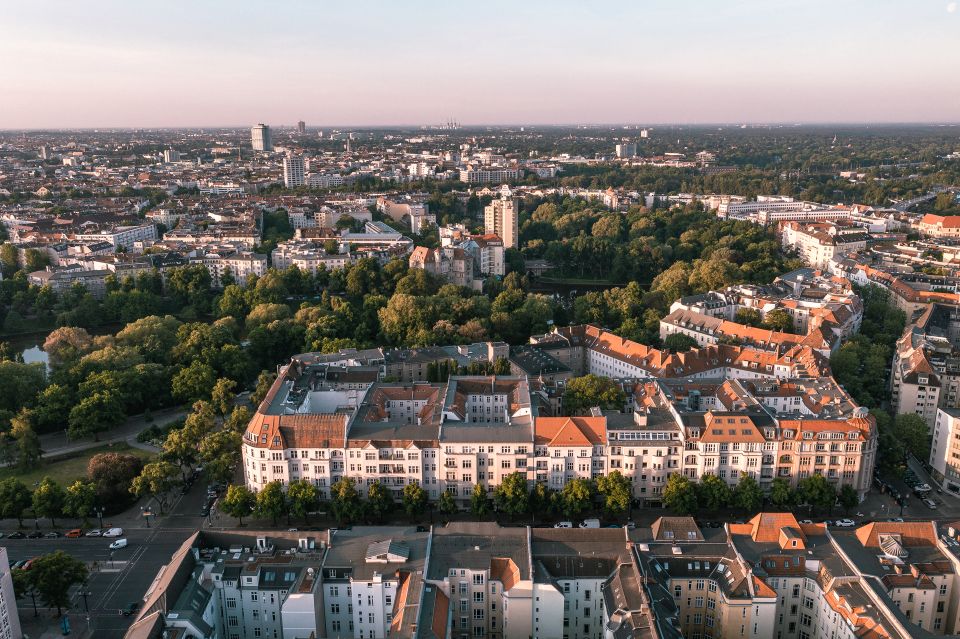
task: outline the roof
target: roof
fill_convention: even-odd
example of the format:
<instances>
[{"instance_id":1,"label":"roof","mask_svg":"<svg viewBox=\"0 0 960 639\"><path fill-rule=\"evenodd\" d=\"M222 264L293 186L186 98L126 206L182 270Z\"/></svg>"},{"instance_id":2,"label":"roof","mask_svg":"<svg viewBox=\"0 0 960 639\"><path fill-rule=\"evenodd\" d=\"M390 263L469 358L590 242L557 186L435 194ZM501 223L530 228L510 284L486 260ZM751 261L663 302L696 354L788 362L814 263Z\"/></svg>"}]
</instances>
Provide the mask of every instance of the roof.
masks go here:
<instances>
[{"instance_id":1,"label":"roof","mask_svg":"<svg viewBox=\"0 0 960 639\"><path fill-rule=\"evenodd\" d=\"M881 535L888 534L895 534L900 535L901 545L908 547L913 546L937 546L937 533L934 521L924 522L873 522L861 527L856 530L856 537L864 547L881 548Z\"/></svg>"},{"instance_id":2,"label":"roof","mask_svg":"<svg viewBox=\"0 0 960 639\"><path fill-rule=\"evenodd\" d=\"M588 447L607 443L606 417L539 417L535 423L535 441L537 445L553 447Z\"/></svg>"}]
</instances>

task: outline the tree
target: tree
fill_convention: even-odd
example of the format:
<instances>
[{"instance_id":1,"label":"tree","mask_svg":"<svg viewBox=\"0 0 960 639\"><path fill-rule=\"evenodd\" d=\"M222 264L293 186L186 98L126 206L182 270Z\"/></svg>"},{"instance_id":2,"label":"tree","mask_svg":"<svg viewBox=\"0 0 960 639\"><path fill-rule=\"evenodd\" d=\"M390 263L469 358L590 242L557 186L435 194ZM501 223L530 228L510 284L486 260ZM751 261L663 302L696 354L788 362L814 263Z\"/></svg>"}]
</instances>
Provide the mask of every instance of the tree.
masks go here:
<instances>
[{"instance_id":1,"label":"tree","mask_svg":"<svg viewBox=\"0 0 960 639\"><path fill-rule=\"evenodd\" d=\"M169 431L163 445L163 454L166 459L176 464L181 473L183 482L187 482L187 472L197 460L199 453L199 448L201 435L196 429L185 426Z\"/></svg>"},{"instance_id":2,"label":"tree","mask_svg":"<svg viewBox=\"0 0 960 639\"><path fill-rule=\"evenodd\" d=\"M257 516L261 518L269 517L272 521L273 525L276 526L279 518L283 515L286 509L286 499L283 489L283 485L278 481L271 481L264 486L256 495L256 504L255 511Z\"/></svg>"},{"instance_id":3,"label":"tree","mask_svg":"<svg viewBox=\"0 0 960 639\"><path fill-rule=\"evenodd\" d=\"M72 438L84 438L93 434L95 441L99 441L99 433L105 431L124 420L125 416L123 405L116 392L109 390L103 390L84 398L70 410L68 435Z\"/></svg>"},{"instance_id":4,"label":"tree","mask_svg":"<svg viewBox=\"0 0 960 639\"><path fill-rule=\"evenodd\" d=\"M32 505L32 496L30 491L25 484L18 479L12 477L0 481L0 519L16 518L18 521L18 526L22 528L22 522L23 512Z\"/></svg>"},{"instance_id":5,"label":"tree","mask_svg":"<svg viewBox=\"0 0 960 639\"><path fill-rule=\"evenodd\" d=\"M589 412L590 408L597 407L608 409L621 410L625 400L624 392L612 379L591 374L569 380L563 396L563 405L567 415L579 415Z\"/></svg>"},{"instance_id":6,"label":"tree","mask_svg":"<svg viewBox=\"0 0 960 639\"><path fill-rule=\"evenodd\" d=\"M776 477L771 484L770 495L770 502L779 508L788 509L796 502L796 496L788 481L782 477Z\"/></svg>"},{"instance_id":7,"label":"tree","mask_svg":"<svg viewBox=\"0 0 960 639\"><path fill-rule=\"evenodd\" d=\"M230 485L224 497L220 502L220 510L229 516L237 518L239 526L243 527L242 518L248 516L253 512L257 502L257 497L244 485L240 484L238 485Z\"/></svg>"},{"instance_id":8,"label":"tree","mask_svg":"<svg viewBox=\"0 0 960 639\"><path fill-rule=\"evenodd\" d=\"M290 483L287 492L287 498L289 510L291 514L302 519L307 523L309 517L309 513L317 509L319 505L319 494L318 490L314 484L307 480L298 480Z\"/></svg>"},{"instance_id":9,"label":"tree","mask_svg":"<svg viewBox=\"0 0 960 639\"><path fill-rule=\"evenodd\" d=\"M256 407L262 402L273 383L276 378L276 374L266 371L262 371L257 378L255 390L250 394L250 400L253 406Z\"/></svg>"},{"instance_id":10,"label":"tree","mask_svg":"<svg viewBox=\"0 0 960 639\"><path fill-rule=\"evenodd\" d=\"M49 385L37 395L37 402L34 411L34 419L35 429L40 433L46 433L63 430L64 426L68 421L70 411L75 403L74 395L69 387L55 383Z\"/></svg>"},{"instance_id":11,"label":"tree","mask_svg":"<svg viewBox=\"0 0 960 639\"><path fill-rule=\"evenodd\" d=\"M470 501L470 508L473 515L480 520L489 513L490 507L490 501L487 495L487 492L484 486L480 484L476 484L473 489Z\"/></svg>"},{"instance_id":12,"label":"tree","mask_svg":"<svg viewBox=\"0 0 960 639\"><path fill-rule=\"evenodd\" d=\"M227 428L209 433L200 440L199 447L199 457L205 465L206 474L215 482L229 483L233 477L235 468L239 460L242 437L240 432Z\"/></svg>"},{"instance_id":13,"label":"tree","mask_svg":"<svg viewBox=\"0 0 960 639\"><path fill-rule=\"evenodd\" d=\"M815 474L803 479L798 484L798 492L801 502L808 504L812 507L831 508L836 501L836 490L826 479L822 474Z\"/></svg>"},{"instance_id":14,"label":"tree","mask_svg":"<svg viewBox=\"0 0 960 639\"><path fill-rule=\"evenodd\" d=\"M160 508L161 514L163 514L169 492L177 485L178 468L168 461L161 459L145 465L139 475L132 480L129 491L138 497L148 496L156 500Z\"/></svg>"},{"instance_id":15,"label":"tree","mask_svg":"<svg viewBox=\"0 0 960 639\"><path fill-rule=\"evenodd\" d=\"M528 508L535 521L537 516L551 513L558 510L556 503L557 494L549 489L543 482L537 482L530 492L528 500Z\"/></svg>"},{"instance_id":16,"label":"tree","mask_svg":"<svg viewBox=\"0 0 960 639\"><path fill-rule=\"evenodd\" d=\"M515 471L503 478L501 482L494 490L494 502L499 511L507 514L511 517L518 517L525 514L528 509L528 498L527 481L525 475Z\"/></svg>"},{"instance_id":17,"label":"tree","mask_svg":"<svg viewBox=\"0 0 960 639\"><path fill-rule=\"evenodd\" d=\"M893 423L892 434L895 440L899 442L901 449L905 450L920 460L925 460L930 452L930 439L928 426L921 416L910 413L896 415Z\"/></svg>"},{"instance_id":18,"label":"tree","mask_svg":"<svg viewBox=\"0 0 960 639\"><path fill-rule=\"evenodd\" d=\"M224 423L224 428L234 431L238 433L242 434L245 430L252 417L250 409L245 406L236 406L231 412L229 416Z\"/></svg>"},{"instance_id":19,"label":"tree","mask_svg":"<svg viewBox=\"0 0 960 639\"><path fill-rule=\"evenodd\" d=\"M348 523L356 519L359 514L361 506L360 497L356 489L355 480L349 477L341 477L331 488L332 509L337 520L342 523Z\"/></svg>"},{"instance_id":20,"label":"tree","mask_svg":"<svg viewBox=\"0 0 960 639\"><path fill-rule=\"evenodd\" d=\"M845 513L849 513L851 509L857 506L860 502L859 496L856 490L850 485L843 485L839 491L838 500L840 504L843 508Z\"/></svg>"},{"instance_id":21,"label":"tree","mask_svg":"<svg viewBox=\"0 0 960 639\"><path fill-rule=\"evenodd\" d=\"M423 513L427 507L428 499L426 491L418 484L409 484L404 487L402 499L402 504L405 512L412 521L422 518Z\"/></svg>"},{"instance_id":22,"label":"tree","mask_svg":"<svg viewBox=\"0 0 960 639\"><path fill-rule=\"evenodd\" d=\"M236 382L227 378L219 378L211 391L211 399L214 407L219 414L225 417L233 405L233 401L235 397Z\"/></svg>"},{"instance_id":23,"label":"tree","mask_svg":"<svg viewBox=\"0 0 960 639\"><path fill-rule=\"evenodd\" d=\"M192 402L209 397L212 388L216 382L216 373L212 366L199 360L195 360L178 372L171 380L171 389L174 398L182 402Z\"/></svg>"},{"instance_id":24,"label":"tree","mask_svg":"<svg viewBox=\"0 0 960 639\"><path fill-rule=\"evenodd\" d=\"M74 585L85 583L88 577L88 569L85 562L74 558L62 551L58 550L53 553L43 555L33 560L31 564L29 581L47 607L57 607L59 616L62 612L62 608L70 608L70 591Z\"/></svg>"},{"instance_id":25,"label":"tree","mask_svg":"<svg viewBox=\"0 0 960 639\"><path fill-rule=\"evenodd\" d=\"M681 515L689 515L695 513L698 507L696 486L686 477L677 473L670 475L664 488L662 493L664 505Z\"/></svg>"},{"instance_id":26,"label":"tree","mask_svg":"<svg viewBox=\"0 0 960 639\"><path fill-rule=\"evenodd\" d=\"M55 518L63 514L63 510L65 501L65 493L62 487L48 476L42 479L40 483L34 491L32 497L32 510L37 517L42 517L49 518L51 522L51 526L55 526Z\"/></svg>"},{"instance_id":27,"label":"tree","mask_svg":"<svg viewBox=\"0 0 960 639\"><path fill-rule=\"evenodd\" d=\"M456 513L458 509L454 496L449 490L445 490L440 496L437 507L438 511L443 515L450 516Z\"/></svg>"},{"instance_id":28,"label":"tree","mask_svg":"<svg viewBox=\"0 0 960 639\"><path fill-rule=\"evenodd\" d=\"M629 510L632 497L632 485L629 479L623 476L618 469L611 473L597 478L596 483L597 490L604 498L604 509L610 517L620 517Z\"/></svg>"},{"instance_id":29,"label":"tree","mask_svg":"<svg viewBox=\"0 0 960 639\"><path fill-rule=\"evenodd\" d=\"M735 315L734 321L737 323L753 327L760 327L763 323L763 317L761 312L755 308L740 308Z\"/></svg>"},{"instance_id":30,"label":"tree","mask_svg":"<svg viewBox=\"0 0 960 639\"><path fill-rule=\"evenodd\" d=\"M682 353L697 347L698 343L694 338L682 333L672 333L663 340L663 347L675 353Z\"/></svg>"},{"instance_id":31,"label":"tree","mask_svg":"<svg viewBox=\"0 0 960 639\"><path fill-rule=\"evenodd\" d=\"M66 489L63 511L65 515L83 520L83 525L87 525L87 517L92 512L96 499L96 486L91 482L81 480L77 480Z\"/></svg>"},{"instance_id":32,"label":"tree","mask_svg":"<svg viewBox=\"0 0 960 639\"><path fill-rule=\"evenodd\" d=\"M374 481L368 488L366 503L366 507L368 514L373 521L378 524L382 522L383 518L393 508L393 500L389 490L382 485L379 481Z\"/></svg>"},{"instance_id":33,"label":"tree","mask_svg":"<svg viewBox=\"0 0 960 639\"><path fill-rule=\"evenodd\" d=\"M767 313L761 325L765 328L776 331L788 333L793 332L793 319L787 311L782 309L776 309Z\"/></svg>"},{"instance_id":34,"label":"tree","mask_svg":"<svg viewBox=\"0 0 960 639\"><path fill-rule=\"evenodd\" d=\"M698 502L701 506L709 511L717 511L728 506L732 497L730 489L726 482L715 475L708 473L701 478L697 491Z\"/></svg>"},{"instance_id":35,"label":"tree","mask_svg":"<svg viewBox=\"0 0 960 639\"><path fill-rule=\"evenodd\" d=\"M23 408L16 416L11 419L11 435L16 442L17 462L20 469L25 470L37 467L40 463L42 456L40 440L33 427L33 412Z\"/></svg>"},{"instance_id":36,"label":"tree","mask_svg":"<svg viewBox=\"0 0 960 639\"><path fill-rule=\"evenodd\" d=\"M100 453L93 456L87 464L87 478L95 485L98 505L113 509L121 510L132 497L130 490L131 483L141 472L143 468L143 460L135 455L118 453Z\"/></svg>"},{"instance_id":37,"label":"tree","mask_svg":"<svg viewBox=\"0 0 960 639\"><path fill-rule=\"evenodd\" d=\"M756 480L751 477L746 473L741 473L739 481L733 493L733 502L740 508L746 512L751 513L759 511L763 504L763 492Z\"/></svg>"},{"instance_id":38,"label":"tree","mask_svg":"<svg viewBox=\"0 0 960 639\"><path fill-rule=\"evenodd\" d=\"M51 364L55 367L71 363L89 352L93 349L93 339L85 329L67 326L63 326L54 330L46 337L42 350L47 353Z\"/></svg>"},{"instance_id":39,"label":"tree","mask_svg":"<svg viewBox=\"0 0 960 639\"><path fill-rule=\"evenodd\" d=\"M582 478L575 478L566 482L560 493L560 500L562 512L569 518L574 519L578 518L589 509L592 497L592 487L590 481Z\"/></svg>"}]
</instances>

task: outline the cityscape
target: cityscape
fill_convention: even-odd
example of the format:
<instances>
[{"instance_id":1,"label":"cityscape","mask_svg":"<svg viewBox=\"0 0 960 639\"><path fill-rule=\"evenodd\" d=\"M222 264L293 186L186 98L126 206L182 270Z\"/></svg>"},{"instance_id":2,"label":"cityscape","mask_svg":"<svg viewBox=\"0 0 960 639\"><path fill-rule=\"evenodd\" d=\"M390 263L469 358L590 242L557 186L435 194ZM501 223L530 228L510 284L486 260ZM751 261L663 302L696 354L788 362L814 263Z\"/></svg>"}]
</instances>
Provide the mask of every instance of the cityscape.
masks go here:
<instances>
[{"instance_id":1,"label":"cityscape","mask_svg":"<svg viewBox=\"0 0 960 639\"><path fill-rule=\"evenodd\" d=\"M338 7L291 2L145 6L98 0L88 5L11 6L0 40L7 95L0 113L0 639L744 639L919 639L960 636L960 127L956 1L665 3L492 3L479 13L454 4L362 2Z\"/></svg>"}]
</instances>

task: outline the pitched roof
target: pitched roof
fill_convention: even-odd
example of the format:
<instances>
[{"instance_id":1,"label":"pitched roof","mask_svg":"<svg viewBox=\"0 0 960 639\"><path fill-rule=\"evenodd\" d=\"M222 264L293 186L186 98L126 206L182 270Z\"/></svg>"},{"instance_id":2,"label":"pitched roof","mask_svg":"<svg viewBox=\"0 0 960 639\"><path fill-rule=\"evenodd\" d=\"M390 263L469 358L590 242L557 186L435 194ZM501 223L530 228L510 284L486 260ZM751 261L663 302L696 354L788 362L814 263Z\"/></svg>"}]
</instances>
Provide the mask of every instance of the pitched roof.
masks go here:
<instances>
[{"instance_id":1,"label":"pitched roof","mask_svg":"<svg viewBox=\"0 0 960 639\"><path fill-rule=\"evenodd\" d=\"M607 438L606 417L538 417L535 423L535 440L537 445L541 445L560 447L585 447L604 444Z\"/></svg>"},{"instance_id":2,"label":"pitched roof","mask_svg":"<svg viewBox=\"0 0 960 639\"><path fill-rule=\"evenodd\" d=\"M875 522L862 526L856 530L856 535L861 544L865 547L880 548L880 534L900 534L901 546L936 546L937 538L936 524L932 521L924 522Z\"/></svg>"}]
</instances>

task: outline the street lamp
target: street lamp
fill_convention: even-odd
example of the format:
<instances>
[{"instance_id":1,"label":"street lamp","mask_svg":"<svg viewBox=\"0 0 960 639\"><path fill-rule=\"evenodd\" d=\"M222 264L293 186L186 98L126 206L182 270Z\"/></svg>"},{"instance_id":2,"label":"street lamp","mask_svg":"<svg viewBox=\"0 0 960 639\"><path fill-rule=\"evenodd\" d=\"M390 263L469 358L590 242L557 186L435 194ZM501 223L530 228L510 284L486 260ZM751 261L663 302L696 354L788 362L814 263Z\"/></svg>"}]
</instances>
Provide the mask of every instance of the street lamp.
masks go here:
<instances>
[{"instance_id":1,"label":"street lamp","mask_svg":"<svg viewBox=\"0 0 960 639\"><path fill-rule=\"evenodd\" d=\"M88 600L88 596L92 596L92 591L84 590L79 593L83 598L85 610L85 613L89 613ZM89 620L89 616L87 619Z\"/></svg>"},{"instance_id":2,"label":"street lamp","mask_svg":"<svg viewBox=\"0 0 960 639\"><path fill-rule=\"evenodd\" d=\"M149 515L150 517L151 512L149 509L145 509L144 507L141 507L141 512L144 518L147 527L150 528Z\"/></svg>"},{"instance_id":3,"label":"street lamp","mask_svg":"<svg viewBox=\"0 0 960 639\"><path fill-rule=\"evenodd\" d=\"M104 528L103 527L103 520L102 518L104 513L104 509L101 505L94 508L94 511L98 517L100 529Z\"/></svg>"}]
</instances>

